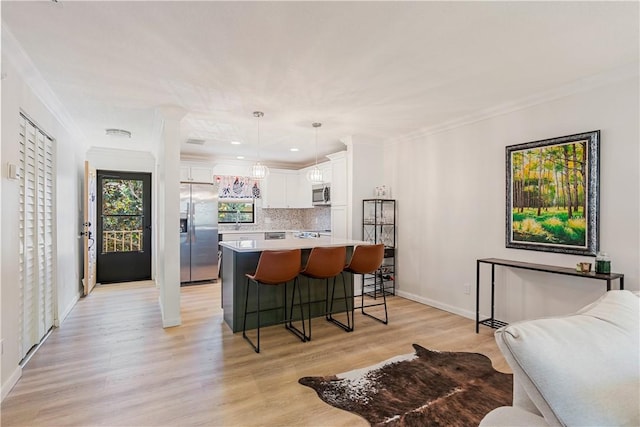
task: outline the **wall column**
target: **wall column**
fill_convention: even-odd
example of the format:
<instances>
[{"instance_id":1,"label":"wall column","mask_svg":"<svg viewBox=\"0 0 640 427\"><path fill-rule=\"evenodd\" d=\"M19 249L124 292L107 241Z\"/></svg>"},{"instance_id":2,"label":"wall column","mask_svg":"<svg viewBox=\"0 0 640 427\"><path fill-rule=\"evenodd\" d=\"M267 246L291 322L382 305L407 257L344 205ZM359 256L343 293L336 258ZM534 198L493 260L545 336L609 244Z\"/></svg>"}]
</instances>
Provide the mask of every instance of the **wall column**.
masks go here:
<instances>
[{"instance_id":1,"label":"wall column","mask_svg":"<svg viewBox=\"0 0 640 427\"><path fill-rule=\"evenodd\" d=\"M384 161L382 144L371 137L365 137L357 135L340 140L347 145L348 161L348 172L349 206L351 207L348 218L349 222L350 237L357 240L362 238L362 200L374 198L374 188L383 184L390 185L386 178L383 165Z\"/></svg>"},{"instance_id":2,"label":"wall column","mask_svg":"<svg viewBox=\"0 0 640 427\"><path fill-rule=\"evenodd\" d=\"M159 288L163 328L181 325L180 304L180 276L179 216L180 178L179 174L180 164L180 147L181 129L180 122L185 113L183 109L167 107L159 109L163 124L158 143L157 183L158 187L156 204L157 208L156 232L157 243L156 281Z\"/></svg>"}]
</instances>

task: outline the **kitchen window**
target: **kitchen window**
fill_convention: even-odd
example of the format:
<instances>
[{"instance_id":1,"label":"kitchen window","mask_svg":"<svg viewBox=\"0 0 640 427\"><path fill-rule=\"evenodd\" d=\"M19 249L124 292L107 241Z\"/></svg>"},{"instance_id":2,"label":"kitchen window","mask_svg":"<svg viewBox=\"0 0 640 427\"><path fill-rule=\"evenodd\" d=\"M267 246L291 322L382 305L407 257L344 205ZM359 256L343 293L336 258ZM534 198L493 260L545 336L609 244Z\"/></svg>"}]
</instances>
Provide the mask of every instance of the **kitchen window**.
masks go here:
<instances>
[{"instance_id":1,"label":"kitchen window","mask_svg":"<svg viewBox=\"0 0 640 427\"><path fill-rule=\"evenodd\" d=\"M255 206L254 199L244 199L236 200L226 199L221 199L218 204L218 224L251 224L255 223Z\"/></svg>"}]
</instances>

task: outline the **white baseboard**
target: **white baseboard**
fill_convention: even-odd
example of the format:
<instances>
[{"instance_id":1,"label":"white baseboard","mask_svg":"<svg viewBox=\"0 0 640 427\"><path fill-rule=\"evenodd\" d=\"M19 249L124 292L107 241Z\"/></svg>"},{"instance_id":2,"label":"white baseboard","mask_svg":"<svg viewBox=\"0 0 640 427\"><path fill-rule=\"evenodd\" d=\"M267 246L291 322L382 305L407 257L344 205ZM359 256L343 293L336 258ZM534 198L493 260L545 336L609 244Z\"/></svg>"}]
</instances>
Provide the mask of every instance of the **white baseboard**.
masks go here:
<instances>
[{"instance_id":1,"label":"white baseboard","mask_svg":"<svg viewBox=\"0 0 640 427\"><path fill-rule=\"evenodd\" d=\"M467 310L463 310L457 307L442 303L438 301L418 296L407 292L403 292L402 290L396 289L396 294L401 297L426 305L446 311L469 319L475 320L475 313ZM358 284L354 284L354 295L359 295L362 287Z\"/></svg>"},{"instance_id":2,"label":"white baseboard","mask_svg":"<svg viewBox=\"0 0 640 427\"><path fill-rule=\"evenodd\" d=\"M163 328L167 328L171 327L180 326L181 324L181 318L179 317L177 318L167 319L163 317Z\"/></svg>"},{"instance_id":3,"label":"white baseboard","mask_svg":"<svg viewBox=\"0 0 640 427\"><path fill-rule=\"evenodd\" d=\"M63 312L59 317L56 322L56 327L59 327L70 313L80 298L80 293L78 292L67 306Z\"/></svg>"},{"instance_id":4,"label":"white baseboard","mask_svg":"<svg viewBox=\"0 0 640 427\"><path fill-rule=\"evenodd\" d=\"M161 313L163 328L166 328L173 327L181 325L181 317L179 316L176 318L166 318L165 315L163 308L162 300L159 296L158 304L159 303Z\"/></svg>"},{"instance_id":5,"label":"white baseboard","mask_svg":"<svg viewBox=\"0 0 640 427\"><path fill-rule=\"evenodd\" d=\"M1 391L1 397L0 401L3 401L21 377L22 373L22 367L18 366L13 373L6 382L2 384Z\"/></svg>"},{"instance_id":6,"label":"white baseboard","mask_svg":"<svg viewBox=\"0 0 640 427\"><path fill-rule=\"evenodd\" d=\"M409 293L397 290L397 295L407 299L421 303L436 308L461 316L470 319L475 320L475 312L464 310L458 307L453 306L434 300L422 297Z\"/></svg>"}]
</instances>

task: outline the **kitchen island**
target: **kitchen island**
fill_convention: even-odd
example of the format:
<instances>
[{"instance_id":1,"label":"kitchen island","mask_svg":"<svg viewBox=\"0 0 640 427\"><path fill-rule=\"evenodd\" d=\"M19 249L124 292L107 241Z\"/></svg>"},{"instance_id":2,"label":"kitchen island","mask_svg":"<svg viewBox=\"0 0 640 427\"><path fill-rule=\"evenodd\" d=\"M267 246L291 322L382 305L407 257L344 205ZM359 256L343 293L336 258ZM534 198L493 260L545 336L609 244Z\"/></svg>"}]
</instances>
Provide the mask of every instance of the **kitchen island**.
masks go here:
<instances>
[{"instance_id":1,"label":"kitchen island","mask_svg":"<svg viewBox=\"0 0 640 427\"><path fill-rule=\"evenodd\" d=\"M242 331L243 315L247 283L245 273L254 274L256 269L261 252L267 250L279 250L302 249L302 266L304 266L312 247L322 247L347 246L347 262L351 255L354 247L368 242L327 237L317 238L295 238L276 240L247 240L227 241L219 242L222 249L222 266L221 270L222 284L222 304L224 320L234 332ZM263 309L283 306L283 286L264 286L261 295L261 305ZM278 323L283 318L284 314L282 310L274 310L261 313L261 326ZM319 281L313 281L311 288L311 301L321 300L325 299L325 285ZM336 287L336 302L334 306L334 312L345 311L344 303L340 304L340 299L343 295L342 285L338 276ZM316 303L311 306L311 317L324 316L324 303ZM347 281L347 297L353 304L353 279L351 274L343 275ZM306 278L301 278L301 291L305 304L307 299L307 289ZM255 316L247 316L247 328L252 329L256 327ZM249 311L255 306L255 291L249 294ZM290 293L287 297L288 305L291 300ZM305 306L305 316L309 315Z\"/></svg>"}]
</instances>

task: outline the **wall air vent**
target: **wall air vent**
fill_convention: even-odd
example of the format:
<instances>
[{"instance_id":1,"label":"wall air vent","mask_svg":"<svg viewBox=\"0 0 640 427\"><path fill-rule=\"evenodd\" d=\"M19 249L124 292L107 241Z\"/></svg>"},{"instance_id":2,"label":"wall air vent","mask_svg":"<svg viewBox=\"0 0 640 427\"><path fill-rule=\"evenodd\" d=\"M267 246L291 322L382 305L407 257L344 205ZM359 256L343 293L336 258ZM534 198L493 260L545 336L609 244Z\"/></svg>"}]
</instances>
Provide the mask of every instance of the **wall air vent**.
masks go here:
<instances>
[{"instance_id":1,"label":"wall air vent","mask_svg":"<svg viewBox=\"0 0 640 427\"><path fill-rule=\"evenodd\" d=\"M206 140L198 139L189 139L185 142L189 144L200 145L204 145L205 141Z\"/></svg>"},{"instance_id":2,"label":"wall air vent","mask_svg":"<svg viewBox=\"0 0 640 427\"><path fill-rule=\"evenodd\" d=\"M106 135L110 136L127 138L131 138L131 132L126 130L120 129L108 128L110 129L106 129Z\"/></svg>"}]
</instances>

